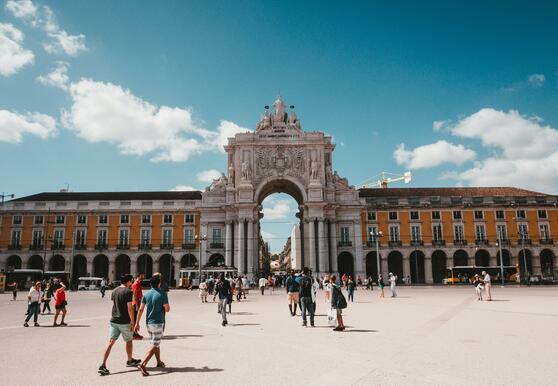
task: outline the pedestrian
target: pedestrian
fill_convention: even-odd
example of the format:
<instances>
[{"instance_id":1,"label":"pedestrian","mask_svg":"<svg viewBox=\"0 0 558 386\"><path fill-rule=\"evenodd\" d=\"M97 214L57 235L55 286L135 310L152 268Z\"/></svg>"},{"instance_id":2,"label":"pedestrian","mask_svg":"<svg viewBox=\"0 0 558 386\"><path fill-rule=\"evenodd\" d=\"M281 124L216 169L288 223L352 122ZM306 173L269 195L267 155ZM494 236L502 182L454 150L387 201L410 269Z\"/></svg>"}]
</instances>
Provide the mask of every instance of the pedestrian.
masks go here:
<instances>
[{"instance_id":1,"label":"pedestrian","mask_svg":"<svg viewBox=\"0 0 558 386\"><path fill-rule=\"evenodd\" d=\"M202 281L199 286L199 296L202 302L202 303L207 302L208 290L208 285L205 280L202 280Z\"/></svg>"},{"instance_id":2,"label":"pedestrian","mask_svg":"<svg viewBox=\"0 0 558 386\"><path fill-rule=\"evenodd\" d=\"M40 308L41 291L41 282L37 281L31 288L28 294L28 313L24 323L24 327L29 327L28 322L33 315L34 321L34 327L40 327L38 320L38 316Z\"/></svg>"},{"instance_id":3,"label":"pedestrian","mask_svg":"<svg viewBox=\"0 0 558 386\"><path fill-rule=\"evenodd\" d=\"M261 293L261 295L264 295L265 288L268 281L262 276L259 280L258 282Z\"/></svg>"},{"instance_id":4,"label":"pedestrian","mask_svg":"<svg viewBox=\"0 0 558 386\"><path fill-rule=\"evenodd\" d=\"M411 284L411 278L408 274L406 278L407 284L408 285L410 286Z\"/></svg>"},{"instance_id":5,"label":"pedestrian","mask_svg":"<svg viewBox=\"0 0 558 386\"><path fill-rule=\"evenodd\" d=\"M237 301L241 301L242 292L243 284L242 277L240 276L238 277L237 278L235 284L236 293L236 297Z\"/></svg>"},{"instance_id":6,"label":"pedestrian","mask_svg":"<svg viewBox=\"0 0 558 386\"><path fill-rule=\"evenodd\" d=\"M314 328L314 308L312 296L313 288L313 279L309 274L309 270L308 266L303 268L303 273L300 280L299 297L301 305L302 317L303 319L302 326L305 327L307 326L307 312L309 312L310 324Z\"/></svg>"},{"instance_id":7,"label":"pedestrian","mask_svg":"<svg viewBox=\"0 0 558 386\"><path fill-rule=\"evenodd\" d=\"M45 289L43 292L42 300L43 304L43 308L42 313L44 314L46 309L48 309L48 314L51 314L50 302L52 298L53 294L52 287L50 282L47 282L46 285Z\"/></svg>"},{"instance_id":8,"label":"pedestrian","mask_svg":"<svg viewBox=\"0 0 558 386\"><path fill-rule=\"evenodd\" d=\"M12 301L16 301L17 299L18 288L18 284L15 280L8 286L12 288Z\"/></svg>"},{"instance_id":9,"label":"pedestrian","mask_svg":"<svg viewBox=\"0 0 558 386\"><path fill-rule=\"evenodd\" d=\"M145 276L144 272L139 272L136 277L136 279L132 285L132 302L135 316L135 320L138 320L137 316L141 303L143 294L142 291L142 281L144 280ZM135 329L133 332L133 339L138 340L142 340L143 336L138 333Z\"/></svg>"},{"instance_id":10,"label":"pedestrian","mask_svg":"<svg viewBox=\"0 0 558 386\"><path fill-rule=\"evenodd\" d=\"M347 303L345 297L344 297L340 286L336 283L335 276L331 276L332 286L331 308L336 310L337 322L337 326L332 330L337 331L342 331L346 329L343 322L342 313L342 309L347 308Z\"/></svg>"},{"instance_id":11,"label":"pedestrian","mask_svg":"<svg viewBox=\"0 0 558 386\"><path fill-rule=\"evenodd\" d=\"M325 302L328 303L330 302L331 292L330 279L328 275L325 275L323 281L324 296Z\"/></svg>"},{"instance_id":12,"label":"pedestrian","mask_svg":"<svg viewBox=\"0 0 558 386\"><path fill-rule=\"evenodd\" d=\"M390 272L389 275L390 288L391 292L391 296L392 298L397 297L396 288L396 284L397 276Z\"/></svg>"},{"instance_id":13,"label":"pedestrian","mask_svg":"<svg viewBox=\"0 0 558 386\"><path fill-rule=\"evenodd\" d=\"M384 277L380 274L378 277L378 286L380 290L380 298L384 298L384 290L385 284L383 278Z\"/></svg>"},{"instance_id":14,"label":"pedestrian","mask_svg":"<svg viewBox=\"0 0 558 386\"><path fill-rule=\"evenodd\" d=\"M348 276L347 283L348 301L349 299L352 303L354 299L354 297L355 284L351 276Z\"/></svg>"},{"instance_id":15,"label":"pedestrian","mask_svg":"<svg viewBox=\"0 0 558 386\"><path fill-rule=\"evenodd\" d=\"M167 293L161 289L162 275L156 272L150 279L151 289L142 298L135 324L135 331L139 331L140 327L139 323L144 310L146 310L146 322L147 330L150 336L150 341L151 347L143 360L138 366L138 368L144 377L150 375L145 367L154 354L157 362L156 367L161 368L165 368L165 363L161 361L160 347L160 343L163 336L165 325L165 314L170 312L170 307Z\"/></svg>"},{"instance_id":16,"label":"pedestrian","mask_svg":"<svg viewBox=\"0 0 558 386\"><path fill-rule=\"evenodd\" d=\"M105 278L102 278L100 286L100 290L101 296L103 299L105 296L107 282Z\"/></svg>"},{"instance_id":17,"label":"pedestrian","mask_svg":"<svg viewBox=\"0 0 558 386\"><path fill-rule=\"evenodd\" d=\"M270 290L271 293L272 291L273 293L275 284L274 281L274 277L271 275L269 275L267 281L267 285Z\"/></svg>"},{"instance_id":18,"label":"pedestrian","mask_svg":"<svg viewBox=\"0 0 558 386\"><path fill-rule=\"evenodd\" d=\"M485 288L486 296L486 301L491 301L491 278L489 274L485 271L482 272L483 278L482 280Z\"/></svg>"},{"instance_id":19,"label":"pedestrian","mask_svg":"<svg viewBox=\"0 0 558 386\"><path fill-rule=\"evenodd\" d=\"M320 288L321 279L320 281L316 275L316 278L313 279L312 294L312 301L313 305L314 315L316 315L316 305L317 293Z\"/></svg>"},{"instance_id":20,"label":"pedestrian","mask_svg":"<svg viewBox=\"0 0 558 386\"><path fill-rule=\"evenodd\" d=\"M55 298L55 315L53 325L53 327L66 326L65 319L67 312L66 308L67 304L65 291L66 287L61 280L58 285L59 286L56 290L54 294ZM59 314L62 314L60 324L57 324L57 321Z\"/></svg>"},{"instance_id":21,"label":"pedestrian","mask_svg":"<svg viewBox=\"0 0 558 386\"><path fill-rule=\"evenodd\" d=\"M243 296L243 299L246 299L246 293L249 289L250 288L248 278L245 276L243 276L242 279L242 283L241 292Z\"/></svg>"},{"instance_id":22,"label":"pedestrian","mask_svg":"<svg viewBox=\"0 0 558 386\"><path fill-rule=\"evenodd\" d=\"M481 280L478 274L475 274L474 276L473 283L472 283L475 289L477 296L477 300L478 300L482 301L482 297L483 285Z\"/></svg>"},{"instance_id":23,"label":"pedestrian","mask_svg":"<svg viewBox=\"0 0 558 386\"><path fill-rule=\"evenodd\" d=\"M291 316L296 316L296 312L299 301L299 291L300 287L294 275L294 273L291 269L287 278L286 283L286 289L288 297L289 307Z\"/></svg>"},{"instance_id":24,"label":"pedestrian","mask_svg":"<svg viewBox=\"0 0 558 386\"><path fill-rule=\"evenodd\" d=\"M228 323L226 315L226 307L228 303L230 308L229 300L232 301L232 292L230 282L225 278L224 273L221 273L218 281L216 287L216 293L219 297L218 309L218 313L221 313L222 317L222 326L226 326Z\"/></svg>"},{"instance_id":25,"label":"pedestrian","mask_svg":"<svg viewBox=\"0 0 558 386\"><path fill-rule=\"evenodd\" d=\"M133 280L133 275L126 274L121 277L121 284L111 293L111 300L113 304L111 315L109 331L109 341L103 353L103 361L97 372L102 376L111 374L106 367L106 363L111 352L112 347L121 335L125 343L127 358L126 367L135 367L142 361L133 358L133 333L135 325L135 315L132 302L132 293L131 288Z\"/></svg>"}]
</instances>

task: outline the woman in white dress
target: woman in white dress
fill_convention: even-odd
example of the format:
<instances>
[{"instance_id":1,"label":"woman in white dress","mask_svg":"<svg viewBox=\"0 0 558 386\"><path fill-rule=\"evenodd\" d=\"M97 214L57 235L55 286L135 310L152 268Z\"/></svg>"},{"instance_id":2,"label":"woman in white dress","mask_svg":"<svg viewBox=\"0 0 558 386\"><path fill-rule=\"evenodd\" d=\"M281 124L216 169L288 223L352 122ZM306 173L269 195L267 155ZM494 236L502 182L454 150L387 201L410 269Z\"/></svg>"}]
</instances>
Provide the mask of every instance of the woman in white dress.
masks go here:
<instances>
[{"instance_id":1,"label":"woman in white dress","mask_svg":"<svg viewBox=\"0 0 558 386\"><path fill-rule=\"evenodd\" d=\"M204 280L200 283L199 288L199 295L201 299L202 303L205 302L207 302L208 290L208 286L205 280Z\"/></svg>"}]
</instances>

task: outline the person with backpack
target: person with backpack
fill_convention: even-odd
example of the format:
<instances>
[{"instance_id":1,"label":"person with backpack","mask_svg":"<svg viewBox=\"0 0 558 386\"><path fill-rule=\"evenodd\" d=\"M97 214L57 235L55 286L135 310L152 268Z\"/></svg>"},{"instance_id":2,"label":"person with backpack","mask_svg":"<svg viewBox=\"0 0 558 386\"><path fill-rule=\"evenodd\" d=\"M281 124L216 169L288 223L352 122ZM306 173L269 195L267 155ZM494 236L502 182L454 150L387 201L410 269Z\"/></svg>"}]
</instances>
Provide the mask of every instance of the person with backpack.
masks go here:
<instances>
[{"instance_id":1,"label":"person with backpack","mask_svg":"<svg viewBox=\"0 0 558 386\"><path fill-rule=\"evenodd\" d=\"M286 289L288 297L289 307L291 316L296 316L297 305L299 302L299 291L300 287L294 275L293 271L290 271L286 281Z\"/></svg>"},{"instance_id":2,"label":"person with backpack","mask_svg":"<svg viewBox=\"0 0 558 386\"><path fill-rule=\"evenodd\" d=\"M332 275L331 279L332 287L331 308L336 310L337 322L337 326L332 330L337 331L342 331L346 329L343 322L342 313L342 309L347 308L347 302L343 294L340 286L336 282L336 277Z\"/></svg>"},{"instance_id":3,"label":"person with backpack","mask_svg":"<svg viewBox=\"0 0 558 386\"><path fill-rule=\"evenodd\" d=\"M309 270L308 266L303 268L303 273L300 280L299 296L301 304L301 308L303 321L302 326L305 327L307 326L307 311L310 315L310 325L314 328L314 308L312 296L313 288L313 279L309 274Z\"/></svg>"},{"instance_id":4,"label":"person with backpack","mask_svg":"<svg viewBox=\"0 0 558 386\"><path fill-rule=\"evenodd\" d=\"M351 276L349 276L347 282L346 289L347 287L348 296L348 298L352 303L354 299L354 296L355 284Z\"/></svg>"},{"instance_id":5,"label":"person with backpack","mask_svg":"<svg viewBox=\"0 0 558 386\"><path fill-rule=\"evenodd\" d=\"M216 285L216 293L219 298L218 308L218 312L220 312L222 316L222 326L226 326L228 323L226 313L226 307L229 300L232 301L232 293L231 286L228 280L225 278L224 273L220 273L219 279Z\"/></svg>"}]
</instances>

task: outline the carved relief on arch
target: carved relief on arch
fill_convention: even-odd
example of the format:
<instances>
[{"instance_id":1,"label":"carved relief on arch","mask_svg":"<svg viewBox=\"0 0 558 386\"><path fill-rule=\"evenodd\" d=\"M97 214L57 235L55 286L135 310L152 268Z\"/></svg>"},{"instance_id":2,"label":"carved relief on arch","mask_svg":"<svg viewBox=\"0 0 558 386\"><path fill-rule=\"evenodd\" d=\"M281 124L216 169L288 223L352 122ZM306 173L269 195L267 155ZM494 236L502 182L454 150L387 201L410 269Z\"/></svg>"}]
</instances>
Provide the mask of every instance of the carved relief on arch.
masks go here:
<instances>
[{"instance_id":1,"label":"carved relief on arch","mask_svg":"<svg viewBox=\"0 0 558 386\"><path fill-rule=\"evenodd\" d=\"M302 147L298 146L290 146L278 145L274 147L266 147L256 150L255 157L255 181L259 181L264 178L275 176L287 176L299 177L303 175L306 169L304 151Z\"/></svg>"}]
</instances>

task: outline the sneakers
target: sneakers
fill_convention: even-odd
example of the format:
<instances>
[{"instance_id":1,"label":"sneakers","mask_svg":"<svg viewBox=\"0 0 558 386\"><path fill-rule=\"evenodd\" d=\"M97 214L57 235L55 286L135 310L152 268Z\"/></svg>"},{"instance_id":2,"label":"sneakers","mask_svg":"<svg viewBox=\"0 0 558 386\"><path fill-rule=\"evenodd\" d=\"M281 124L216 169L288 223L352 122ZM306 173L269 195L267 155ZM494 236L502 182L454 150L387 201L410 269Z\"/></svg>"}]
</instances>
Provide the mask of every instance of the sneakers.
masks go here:
<instances>
[{"instance_id":1,"label":"sneakers","mask_svg":"<svg viewBox=\"0 0 558 386\"><path fill-rule=\"evenodd\" d=\"M67 326L67 324L63 322L62 322L58 325L61 326Z\"/></svg>"},{"instance_id":2,"label":"sneakers","mask_svg":"<svg viewBox=\"0 0 558 386\"><path fill-rule=\"evenodd\" d=\"M148 376L150 375L146 369L147 368L143 365L139 364L137 367L140 372L141 372L143 376Z\"/></svg>"},{"instance_id":3,"label":"sneakers","mask_svg":"<svg viewBox=\"0 0 558 386\"><path fill-rule=\"evenodd\" d=\"M39 323L34 323L34 327L40 327Z\"/></svg>"},{"instance_id":4,"label":"sneakers","mask_svg":"<svg viewBox=\"0 0 558 386\"><path fill-rule=\"evenodd\" d=\"M29 327L29 325L26 321L24 324L24 327Z\"/></svg>"},{"instance_id":5,"label":"sneakers","mask_svg":"<svg viewBox=\"0 0 558 386\"><path fill-rule=\"evenodd\" d=\"M132 358L132 359L126 362L126 366L129 367L137 367L141 362L141 360Z\"/></svg>"},{"instance_id":6,"label":"sneakers","mask_svg":"<svg viewBox=\"0 0 558 386\"><path fill-rule=\"evenodd\" d=\"M332 330L335 331L344 331L345 329L344 325L343 327L336 327Z\"/></svg>"},{"instance_id":7,"label":"sneakers","mask_svg":"<svg viewBox=\"0 0 558 386\"><path fill-rule=\"evenodd\" d=\"M223 320L222 322L222 326L226 326L227 325L227 321Z\"/></svg>"},{"instance_id":8,"label":"sneakers","mask_svg":"<svg viewBox=\"0 0 558 386\"><path fill-rule=\"evenodd\" d=\"M303 327L307 327L307 323L305 322L303 322L302 325Z\"/></svg>"},{"instance_id":9,"label":"sneakers","mask_svg":"<svg viewBox=\"0 0 558 386\"><path fill-rule=\"evenodd\" d=\"M109 375L110 373L108 369L107 369L105 365L101 365L98 370L98 373L102 376Z\"/></svg>"}]
</instances>

